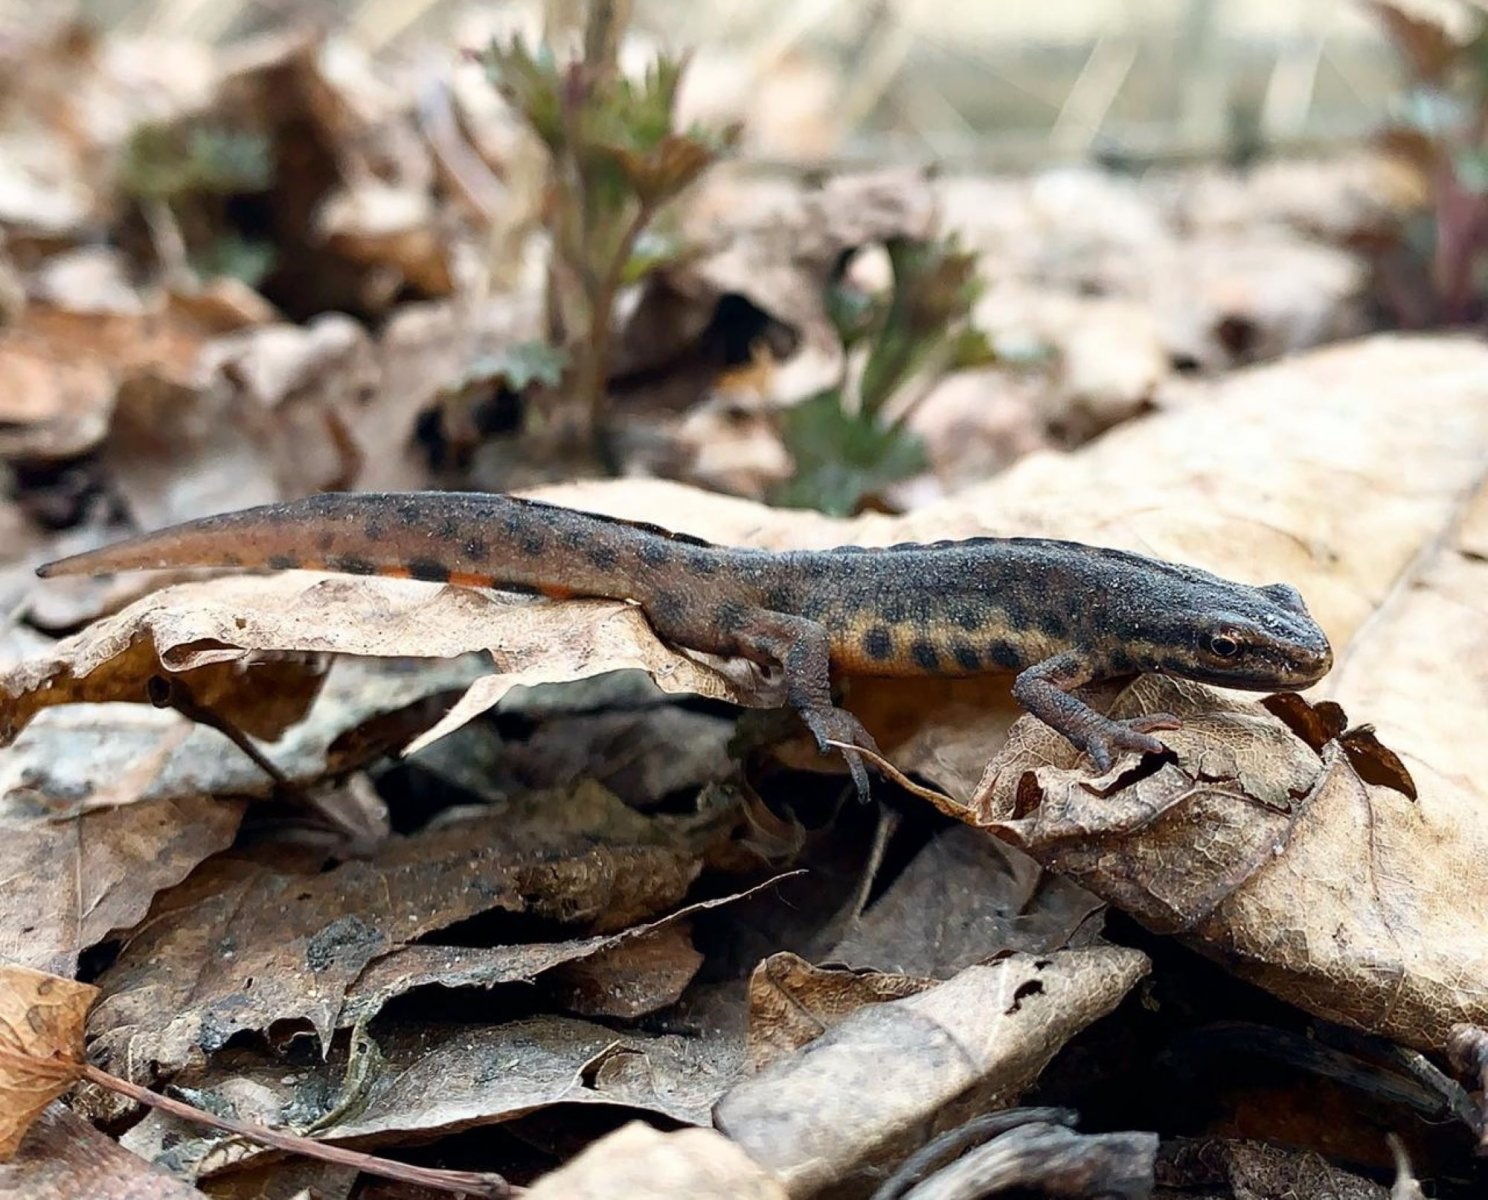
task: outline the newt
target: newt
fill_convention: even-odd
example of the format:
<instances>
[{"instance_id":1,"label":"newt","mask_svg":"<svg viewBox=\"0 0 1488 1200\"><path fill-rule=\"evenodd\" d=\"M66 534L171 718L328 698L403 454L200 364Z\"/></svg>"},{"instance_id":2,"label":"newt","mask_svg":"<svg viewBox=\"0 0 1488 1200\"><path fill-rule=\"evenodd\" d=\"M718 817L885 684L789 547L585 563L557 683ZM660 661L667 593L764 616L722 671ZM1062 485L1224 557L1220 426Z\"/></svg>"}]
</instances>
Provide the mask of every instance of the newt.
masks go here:
<instances>
[{"instance_id":1,"label":"newt","mask_svg":"<svg viewBox=\"0 0 1488 1200\"><path fill-rule=\"evenodd\" d=\"M563 598L609 598L637 603L660 638L679 649L743 658L782 674L785 695L824 753L839 743L860 795L869 791L861 750L878 751L859 719L833 703L833 676L958 676L989 672L1017 673L1011 691L1023 708L1057 730L1105 773L1119 752L1165 753L1156 732L1180 727L1169 713L1116 721L1092 709L1072 691L1090 682L1153 672L1236 689L1266 691L1301 688L1317 682L1332 666L1331 646L1293 586L1252 586L1130 552L1042 538L994 537L885 547L776 552L717 545L656 527L501 494L428 492L399 494L328 493L187 522L38 567L42 577L184 567L311 569L356 575L383 575Z\"/></svg>"}]
</instances>

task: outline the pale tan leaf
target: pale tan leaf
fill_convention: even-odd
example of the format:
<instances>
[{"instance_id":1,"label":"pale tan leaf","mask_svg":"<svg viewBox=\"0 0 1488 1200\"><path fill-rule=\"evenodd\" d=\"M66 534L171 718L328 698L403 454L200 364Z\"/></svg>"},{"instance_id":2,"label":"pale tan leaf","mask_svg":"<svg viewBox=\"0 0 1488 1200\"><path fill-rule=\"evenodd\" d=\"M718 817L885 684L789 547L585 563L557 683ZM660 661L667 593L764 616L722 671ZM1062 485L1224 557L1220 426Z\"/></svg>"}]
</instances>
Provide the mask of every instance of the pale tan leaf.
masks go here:
<instances>
[{"instance_id":1,"label":"pale tan leaf","mask_svg":"<svg viewBox=\"0 0 1488 1200\"><path fill-rule=\"evenodd\" d=\"M623 1200L642 1195L658 1200L785 1200L787 1192L734 1143L712 1130L686 1129L664 1134L640 1122L633 1122L603 1138L561 1168L541 1178L527 1193L529 1200Z\"/></svg>"},{"instance_id":2,"label":"pale tan leaf","mask_svg":"<svg viewBox=\"0 0 1488 1200\"><path fill-rule=\"evenodd\" d=\"M35 1117L76 1080L83 1057L83 1032L88 1011L99 990L95 987L12 964L0 963L0 1162L12 1159Z\"/></svg>"},{"instance_id":3,"label":"pale tan leaf","mask_svg":"<svg viewBox=\"0 0 1488 1200\"><path fill-rule=\"evenodd\" d=\"M865 1184L880 1169L923 1143L926 1132L958 1122L954 1114L1009 1105L1033 1082L1060 1047L1077 1032L1112 1009L1149 969L1147 957L1131 949L1107 948L1062 951L1046 957L1015 954L990 965L971 967L944 983L909 998L862 1008L795 1055L782 1059L732 1089L715 1107L715 1125L782 1180L793 1195L808 1195L827 1185Z\"/></svg>"}]
</instances>

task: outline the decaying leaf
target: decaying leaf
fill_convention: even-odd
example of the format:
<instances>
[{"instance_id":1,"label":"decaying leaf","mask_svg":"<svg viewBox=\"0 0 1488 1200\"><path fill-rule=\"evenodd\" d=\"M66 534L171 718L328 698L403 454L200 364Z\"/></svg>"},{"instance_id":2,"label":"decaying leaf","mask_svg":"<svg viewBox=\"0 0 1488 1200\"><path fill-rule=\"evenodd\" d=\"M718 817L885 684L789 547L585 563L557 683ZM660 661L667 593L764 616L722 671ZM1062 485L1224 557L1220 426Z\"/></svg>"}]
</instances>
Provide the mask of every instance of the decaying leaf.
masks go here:
<instances>
[{"instance_id":1,"label":"decaying leaf","mask_svg":"<svg viewBox=\"0 0 1488 1200\"><path fill-rule=\"evenodd\" d=\"M83 1055L83 1030L88 1011L99 989L13 964L0 964L0 1162L11 1160L35 1117L76 1080Z\"/></svg>"},{"instance_id":2,"label":"decaying leaf","mask_svg":"<svg viewBox=\"0 0 1488 1200\"><path fill-rule=\"evenodd\" d=\"M621 1200L643 1194L656 1200L785 1200L787 1192L732 1142L712 1130L688 1129L665 1134L639 1122L633 1122L602 1139L560 1169L542 1178L527 1194L530 1200Z\"/></svg>"},{"instance_id":3,"label":"decaying leaf","mask_svg":"<svg viewBox=\"0 0 1488 1200\"><path fill-rule=\"evenodd\" d=\"M1390 1194L1387 1188L1336 1167L1316 1153L1305 1153L1251 1141L1224 1141L1217 1139L1178 1139L1165 1146L1157 1164L1158 1195L1193 1194L1194 1190L1221 1187L1237 1196L1327 1196L1335 1200L1387 1200Z\"/></svg>"},{"instance_id":4,"label":"decaying leaf","mask_svg":"<svg viewBox=\"0 0 1488 1200\"><path fill-rule=\"evenodd\" d=\"M158 900L152 917L101 979L104 995L90 1025L97 1059L118 1064L148 1064L167 1075L219 1047L238 1030L266 1031L276 1022L297 1023L326 1041L337 1024L350 985L372 961L407 943L480 913L523 913L600 933L633 925L675 905L698 873L702 849L717 827L691 830L676 819L641 817L593 787L579 794L515 802L386 843L371 861L352 861L323 872L318 854L289 855L281 846L255 856L220 856Z\"/></svg>"},{"instance_id":5,"label":"decaying leaf","mask_svg":"<svg viewBox=\"0 0 1488 1200\"><path fill-rule=\"evenodd\" d=\"M0 958L69 976L76 970L79 954L116 930L129 927L144 916L155 893L180 881L203 859L231 843L244 809L241 802L198 794L75 812L68 801L13 785L0 798L0 878L5 881L5 903L0 908Z\"/></svg>"},{"instance_id":6,"label":"decaying leaf","mask_svg":"<svg viewBox=\"0 0 1488 1200\"><path fill-rule=\"evenodd\" d=\"M600 1104L624 1106L691 1124L707 1124L712 1103L741 1076L744 1064L739 1048L730 1039L617 1032L602 1025L563 1016L540 1016L504 1024L429 1030L403 1043L388 1040L382 1047L388 1063L357 1113L321 1131L321 1138L363 1146L406 1139L410 1133L424 1138L506 1121L554 1104Z\"/></svg>"},{"instance_id":7,"label":"decaying leaf","mask_svg":"<svg viewBox=\"0 0 1488 1200\"><path fill-rule=\"evenodd\" d=\"M92 1200L207 1200L204 1193L133 1154L61 1103L54 1103L38 1115L13 1160L0 1163L0 1200L72 1200L77 1197L88 1197Z\"/></svg>"},{"instance_id":8,"label":"decaying leaf","mask_svg":"<svg viewBox=\"0 0 1488 1200\"><path fill-rule=\"evenodd\" d=\"M809 1044L863 1006L906 998L933 987L935 980L882 971L814 966L790 952L779 952L762 961L750 978L748 1043L752 1063L757 1071Z\"/></svg>"},{"instance_id":9,"label":"decaying leaf","mask_svg":"<svg viewBox=\"0 0 1488 1200\"><path fill-rule=\"evenodd\" d=\"M859 967L941 979L1009 950L1043 953L1091 943L1099 931L1104 906L1096 896L1067 880L1042 870L1031 859L980 830L955 825L932 838L830 952L827 959Z\"/></svg>"},{"instance_id":10,"label":"decaying leaf","mask_svg":"<svg viewBox=\"0 0 1488 1200\"><path fill-rule=\"evenodd\" d=\"M953 1125L968 1112L1012 1104L1071 1035L1111 1010L1149 968L1145 956L1133 950L1109 947L1058 952L1045 958L1017 953L988 966L976 966L916 996L860 1009L794 1056L782 1059L729 1092L715 1109L715 1125L783 1181L793 1196L810 1195L827 1186L871 1178L871 1172L921 1144L926 1131Z\"/></svg>"},{"instance_id":11,"label":"decaying leaf","mask_svg":"<svg viewBox=\"0 0 1488 1200\"><path fill-rule=\"evenodd\" d=\"M740 899L777 883L773 879L746 892L687 905L653 922L638 924L614 933L553 943L529 942L505 946L473 947L420 943L402 947L373 960L350 987L338 1021L344 1026L372 1016L390 999L424 986L492 988L502 984L531 981L548 972L566 968L582 970L582 975L569 975L568 1007L582 1015L638 1016L676 1001L678 988L690 980L701 960L690 943L689 916ZM654 948L633 959L623 953L633 944L650 947L661 938L659 965Z\"/></svg>"}]
</instances>

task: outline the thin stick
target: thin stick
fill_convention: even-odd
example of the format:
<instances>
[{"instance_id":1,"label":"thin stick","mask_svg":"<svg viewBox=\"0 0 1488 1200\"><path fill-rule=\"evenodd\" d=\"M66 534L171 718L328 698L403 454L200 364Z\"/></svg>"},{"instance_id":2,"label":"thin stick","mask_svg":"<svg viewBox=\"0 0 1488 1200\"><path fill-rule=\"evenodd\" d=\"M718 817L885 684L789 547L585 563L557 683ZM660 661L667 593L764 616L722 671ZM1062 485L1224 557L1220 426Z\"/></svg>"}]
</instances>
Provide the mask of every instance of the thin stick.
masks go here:
<instances>
[{"instance_id":1,"label":"thin stick","mask_svg":"<svg viewBox=\"0 0 1488 1200\"><path fill-rule=\"evenodd\" d=\"M250 1122L242 1122L218 1116L181 1101L159 1094L88 1063L79 1066L80 1077L135 1101L189 1121L243 1137L280 1150L352 1168L365 1173L444 1191L494 1198L499 1200L520 1195L525 1189L516 1188L497 1174L421 1167L331 1145Z\"/></svg>"}]
</instances>

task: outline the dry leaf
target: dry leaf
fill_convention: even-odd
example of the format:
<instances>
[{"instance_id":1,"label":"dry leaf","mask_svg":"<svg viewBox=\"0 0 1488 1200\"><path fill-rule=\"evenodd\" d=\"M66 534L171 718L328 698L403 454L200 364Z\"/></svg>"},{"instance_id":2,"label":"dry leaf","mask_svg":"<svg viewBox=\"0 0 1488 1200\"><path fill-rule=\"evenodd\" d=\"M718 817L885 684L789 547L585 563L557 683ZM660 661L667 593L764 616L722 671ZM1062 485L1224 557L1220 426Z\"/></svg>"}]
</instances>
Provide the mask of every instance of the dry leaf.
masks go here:
<instances>
[{"instance_id":1,"label":"dry leaf","mask_svg":"<svg viewBox=\"0 0 1488 1200\"><path fill-rule=\"evenodd\" d=\"M417 1140L506 1121L555 1104L596 1104L626 1106L690 1124L708 1124L712 1104L743 1072L742 1054L732 1039L706 1035L690 1038L623 1033L589 1022L550 1014L498 1025L426 1027L400 1041L388 1039L381 1044L389 1065L373 1083L365 1106L320 1134L324 1139L361 1146Z\"/></svg>"},{"instance_id":2,"label":"dry leaf","mask_svg":"<svg viewBox=\"0 0 1488 1200\"><path fill-rule=\"evenodd\" d=\"M54 1103L37 1117L15 1157L8 1163L0 1162L0 1200L127 1200L206 1200L205 1194L129 1152L63 1104Z\"/></svg>"},{"instance_id":3,"label":"dry leaf","mask_svg":"<svg viewBox=\"0 0 1488 1200\"><path fill-rule=\"evenodd\" d=\"M912 997L861 1009L805 1048L736 1086L717 1105L714 1124L781 1179L793 1196L810 1195L825 1187L864 1183L883 1166L922 1144L926 1133L955 1124L970 1112L1008 1105L1030 1086L1060 1047L1078 1031L1111 1010L1150 967L1145 956L1127 948L1065 950L1044 958L1017 954L989 966L970 967L951 980Z\"/></svg>"},{"instance_id":4,"label":"dry leaf","mask_svg":"<svg viewBox=\"0 0 1488 1200\"><path fill-rule=\"evenodd\" d=\"M626 1125L597 1142L561 1168L543 1177L527 1193L529 1200L625 1200L642 1195L657 1200L785 1200L787 1192L736 1145L712 1130L686 1129L664 1134L638 1121Z\"/></svg>"},{"instance_id":5,"label":"dry leaf","mask_svg":"<svg viewBox=\"0 0 1488 1200\"><path fill-rule=\"evenodd\" d=\"M343 1027L375 1014L392 998L424 986L492 988L505 983L530 981L556 968L573 967L594 960L584 979L593 986L613 988L613 998L628 1002L626 1015L635 1016L673 1002L671 969L663 972L664 995L657 996L654 987L637 989L630 985L649 982L630 975L630 964L624 957L606 962L606 957L635 943L644 944L658 935L667 936L665 966L674 967L680 958L685 969L684 985L692 976L701 958L692 952L687 917L775 887L774 879L744 892L687 905L653 922L638 924L615 933L552 943L531 942L505 946L475 947L419 943L399 948L371 962L349 989L339 1020ZM599 1015L575 1008L586 1015Z\"/></svg>"},{"instance_id":6,"label":"dry leaf","mask_svg":"<svg viewBox=\"0 0 1488 1200\"><path fill-rule=\"evenodd\" d=\"M1010 949L1045 954L1072 945L1087 945L1099 932L1104 905L1092 893L1042 869L1031 859L980 830L955 825L932 838L827 956L830 961L903 974L941 979Z\"/></svg>"},{"instance_id":7,"label":"dry leaf","mask_svg":"<svg viewBox=\"0 0 1488 1200\"><path fill-rule=\"evenodd\" d=\"M757 1071L812 1042L847 1017L867 1005L896 1000L915 995L935 985L934 980L880 971L814 966L793 953L779 951L761 962L749 980L748 1044L751 1061Z\"/></svg>"},{"instance_id":8,"label":"dry leaf","mask_svg":"<svg viewBox=\"0 0 1488 1200\"><path fill-rule=\"evenodd\" d=\"M1174 1195L1192 1195L1199 1189L1204 1193L1218 1187L1237 1197L1327 1197L1331 1200L1389 1200L1389 1189L1335 1167L1319 1154L1291 1150L1259 1142L1212 1139L1177 1139L1164 1145L1157 1166L1158 1196L1165 1195L1170 1187Z\"/></svg>"},{"instance_id":9,"label":"dry leaf","mask_svg":"<svg viewBox=\"0 0 1488 1200\"><path fill-rule=\"evenodd\" d=\"M340 1016L348 987L375 958L466 918L491 911L524 913L597 932L625 928L676 904L696 876L706 831L694 835L663 818L645 819L593 787L575 796L535 797L386 843L371 861L351 861L325 871L318 853L291 858L282 847L269 847L256 858L222 855L159 899L149 922L133 937L101 981L104 996L90 1024L97 1059L118 1064L152 1064L167 1075L219 1048L238 1030L266 1031L275 1022L300 1022L327 1042Z\"/></svg>"},{"instance_id":10,"label":"dry leaf","mask_svg":"<svg viewBox=\"0 0 1488 1200\"><path fill-rule=\"evenodd\" d=\"M0 1162L11 1160L35 1117L76 1081L83 1056L83 1030L89 1009L99 989L13 964L0 964Z\"/></svg>"},{"instance_id":11,"label":"dry leaf","mask_svg":"<svg viewBox=\"0 0 1488 1200\"><path fill-rule=\"evenodd\" d=\"M242 802L197 795L103 808L78 814L41 793L12 786L0 797L0 879L4 879L6 900L0 911L0 958L67 975L74 973L80 952L144 917L156 892L179 882L207 856L231 844L243 811ZM69 751L76 755L80 743L70 740Z\"/></svg>"}]
</instances>

